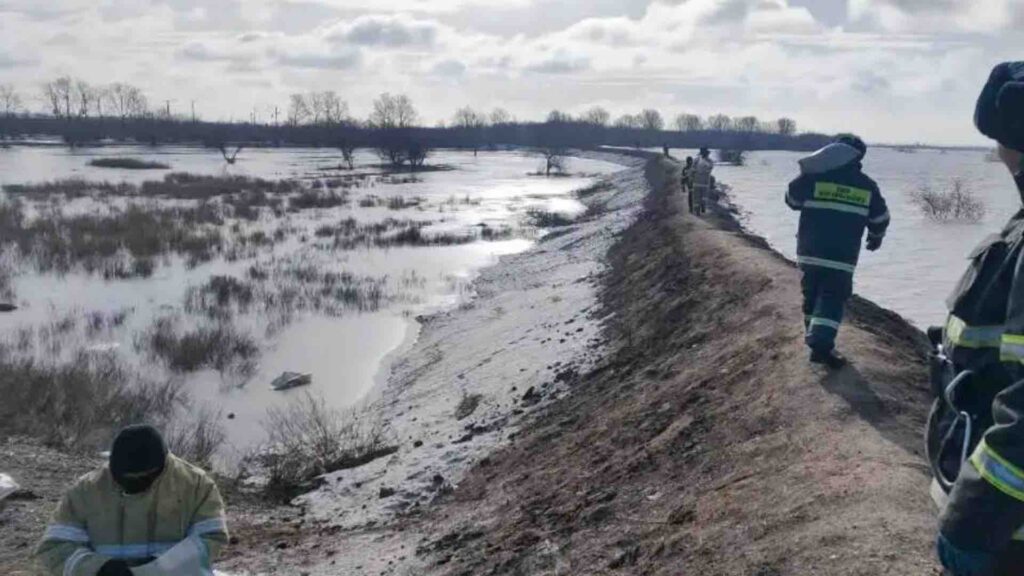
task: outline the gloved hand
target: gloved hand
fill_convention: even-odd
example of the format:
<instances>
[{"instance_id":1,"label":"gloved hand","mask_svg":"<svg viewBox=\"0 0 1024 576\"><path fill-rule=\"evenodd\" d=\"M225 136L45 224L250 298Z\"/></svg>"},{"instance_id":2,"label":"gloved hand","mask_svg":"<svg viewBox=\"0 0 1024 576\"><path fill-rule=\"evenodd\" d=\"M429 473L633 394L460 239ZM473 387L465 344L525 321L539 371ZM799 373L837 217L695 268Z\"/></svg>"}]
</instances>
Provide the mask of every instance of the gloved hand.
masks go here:
<instances>
[{"instance_id":1,"label":"gloved hand","mask_svg":"<svg viewBox=\"0 0 1024 576\"><path fill-rule=\"evenodd\" d=\"M881 248L883 242L883 238L881 237L868 236L866 244L866 249L869 251L876 251Z\"/></svg>"},{"instance_id":2,"label":"gloved hand","mask_svg":"<svg viewBox=\"0 0 1024 576\"><path fill-rule=\"evenodd\" d=\"M96 576L133 576L133 574L129 568L128 564L121 560L109 560L101 567Z\"/></svg>"},{"instance_id":3,"label":"gloved hand","mask_svg":"<svg viewBox=\"0 0 1024 576\"><path fill-rule=\"evenodd\" d=\"M989 576L993 573L995 566L995 557L991 553L966 551L956 547L940 533L937 540L936 548L940 560L950 576Z\"/></svg>"}]
</instances>

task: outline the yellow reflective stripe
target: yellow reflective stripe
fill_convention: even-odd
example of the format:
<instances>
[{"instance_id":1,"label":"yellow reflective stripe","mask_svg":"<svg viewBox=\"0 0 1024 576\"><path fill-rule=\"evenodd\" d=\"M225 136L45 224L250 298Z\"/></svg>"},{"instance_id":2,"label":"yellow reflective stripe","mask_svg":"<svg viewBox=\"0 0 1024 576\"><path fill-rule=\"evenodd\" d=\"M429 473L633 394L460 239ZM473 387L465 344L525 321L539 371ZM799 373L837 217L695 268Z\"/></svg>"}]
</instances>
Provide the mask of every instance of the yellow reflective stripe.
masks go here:
<instances>
[{"instance_id":1,"label":"yellow reflective stripe","mask_svg":"<svg viewBox=\"0 0 1024 576\"><path fill-rule=\"evenodd\" d=\"M818 182L815 188L814 197L816 200L840 202L866 207L870 206L872 193L871 191L853 187L840 185L835 183L825 182Z\"/></svg>"},{"instance_id":2,"label":"yellow reflective stripe","mask_svg":"<svg viewBox=\"0 0 1024 576\"><path fill-rule=\"evenodd\" d=\"M856 214L865 217L869 215L869 209L865 207L851 205L846 203L838 202L814 200L808 200L802 207L812 209L831 210Z\"/></svg>"},{"instance_id":3,"label":"yellow reflective stripe","mask_svg":"<svg viewBox=\"0 0 1024 576\"><path fill-rule=\"evenodd\" d=\"M1020 501L1024 502L1024 472L1012 464L987 445L983 438L971 458L971 462L982 477L1000 491L1009 496Z\"/></svg>"},{"instance_id":4,"label":"yellow reflective stripe","mask_svg":"<svg viewBox=\"0 0 1024 576\"><path fill-rule=\"evenodd\" d=\"M1012 334L1003 334L1002 341L1000 348L1000 360L1003 362L1019 362L1024 363L1024 336Z\"/></svg>"},{"instance_id":5,"label":"yellow reflective stripe","mask_svg":"<svg viewBox=\"0 0 1024 576\"><path fill-rule=\"evenodd\" d=\"M945 337L948 344L966 348L1000 348L1004 343L1004 328L1000 326L971 326L954 315L950 315L945 330Z\"/></svg>"}]
</instances>

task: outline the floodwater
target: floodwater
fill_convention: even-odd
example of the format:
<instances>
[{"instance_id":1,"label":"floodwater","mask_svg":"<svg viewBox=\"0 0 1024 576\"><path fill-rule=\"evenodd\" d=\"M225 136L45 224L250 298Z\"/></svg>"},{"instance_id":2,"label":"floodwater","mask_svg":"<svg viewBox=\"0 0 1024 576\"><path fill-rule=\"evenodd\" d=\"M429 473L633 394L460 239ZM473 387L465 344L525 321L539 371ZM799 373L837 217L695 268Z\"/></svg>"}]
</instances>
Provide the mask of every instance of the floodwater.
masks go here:
<instances>
[{"instance_id":1,"label":"floodwater","mask_svg":"<svg viewBox=\"0 0 1024 576\"><path fill-rule=\"evenodd\" d=\"M1015 186L1003 164L989 161L984 151L922 150L911 153L890 149L872 148L865 160L865 171L879 183L892 215L892 224L882 250L874 253L864 251L855 278L858 293L902 315L920 328L944 324L946 311L944 302L966 267L969 253L987 235L998 232L1021 205ZM789 258L795 259L798 214L788 209L783 200L788 184L798 173L797 161L803 154L784 152L749 153L745 167L719 165L715 171L717 179L732 188L731 198L741 209L743 222L748 230L767 239L771 246ZM912 193L925 185L937 190L947 189L955 178L961 178L987 206L985 217L977 222L937 222L924 215L912 200Z\"/></svg>"},{"instance_id":2,"label":"floodwater","mask_svg":"<svg viewBox=\"0 0 1024 576\"><path fill-rule=\"evenodd\" d=\"M27 329L40 329L65 319L120 315L124 322L98 330L76 330L61 347L36 346L34 354L71 356L83 349L114 352L148 376L183 377L196 406L221 410L230 446L242 451L265 438L261 424L268 408L285 404L291 396L308 390L324 397L332 407L357 407L389 372L389 362L413 342L420 329L415 316L459 305L472 298L472 280L482 268L494 264L500 256L527 250L544 231L531 226L526 212L536 209L573 216L584 210L572 193L623 167L606 162L573 158L568 166L572 176L552 179L528 175L541 165L540 158L518 151L479 152L437 151L427 165L447 165L454 170L402 174L397 180L379 176L378 159L368 151L358 151L355 171L340 170L341 154L329 149L243 149L236 165L228 166L218 152L190 147L111 147L107 148L14 147L0 150L0 184L21 184L65 178L134 183L161 179L168 170L136 171L88 167L87 162L96 157L130 156L172 165L170 171L212 175L243 175L271 179L298 179L312 182L354 174L368 175L363 184L350 189L351 201L348 206L308 210L278 218L266 213L256 223L236 222L245 229L272 231L283 224L300 231L287 239L233 263L220 258L191 268L179 257L167 257L151 278L109 281L83 272L38 273L22 265L14 277L13 288L19 311L0 316L0 341L10 342ZM183 304L188 287L200 286L215 274L242 277L249 266L283 261L309 263L319 269L376 278L390 296L379 310L336 313L303 312L280 323L257 313L239 314L235 324L258 340L261 350L255 373L246 379L209 370L176 376L137 350L138 335L160 317L188 317ZM336 223L350 216L363 223L395 218L430 222L426 232L464 234L483 226L514 231L496 240L457 245L329 250L313 238L316 227ZM313 373L312 386L286 392L271 391L269 382L283 371ZM369 196L386 199L398 196L416 201L418 205L397 210L359 204ZM68 203L64 209L103 210L87 200Z\"/></svg>"}]
</instances>

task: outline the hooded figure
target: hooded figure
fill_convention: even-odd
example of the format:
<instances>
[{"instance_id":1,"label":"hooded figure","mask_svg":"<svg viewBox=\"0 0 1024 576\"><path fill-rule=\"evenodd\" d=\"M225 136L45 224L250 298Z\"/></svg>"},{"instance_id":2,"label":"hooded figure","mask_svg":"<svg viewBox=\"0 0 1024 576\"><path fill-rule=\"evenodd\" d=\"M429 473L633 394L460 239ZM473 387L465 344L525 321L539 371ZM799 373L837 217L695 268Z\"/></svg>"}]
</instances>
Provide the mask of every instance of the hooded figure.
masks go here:
<instances>
[{"instance_id":1,"label":"hooded figure","mask_svg":"<svg viewBox=\"0 0 1024 576\"><path fill-rule=\"evenodd\" d=\"M108 465L79 479L64 496L36 551L36 557L46 573L58 576L211 576L211 561L228 538L222 499L216 486L204 471L170 454L159 431L147 424L124 428L113 442Z\"/></svg>"},{"instance_id":2,"label":"hooded figure","mask_svg":"<svg viewBox=\"0 0 1024 576\"><path fill-rule=\"evenodd\" d=\"M937 546L939 558L951 576L996 576L1021 574L1024 568L1024 210L1017 211L1000 233L991 235L971 252L967 271L946 302L949 309L947 324L941 331L941 342L932 358L932 387L936 398L927 427L927 450L934 477L932 496L942 509ZM980 95L974 120L979 130L999 143L999 154L1024 197L1024 62L997 65Z\"/></svg>"},{"instance_id":3,"label":"hooded figure","mask_svg":"<svg viewBox=\"0 0 1024 576\"><path fill-rule=\"evenodd\" d=\"M890 217L886 203L877 184L862 171L862 161L868 149L861 139L852 135L841 135L832 143L811 156L800 161L801 175L790 184L785 200L789 208L801 212L798 236L798 262L803 274L802 285L807 346L811 349L811 361L837 370L845 365L845 360L835 352L835 342L843 318L846 302L852 294L854 273L859 260L862 239L867 229L867 249L873 251L880 248L890 222Z\"/></svg>"}]
</instances>

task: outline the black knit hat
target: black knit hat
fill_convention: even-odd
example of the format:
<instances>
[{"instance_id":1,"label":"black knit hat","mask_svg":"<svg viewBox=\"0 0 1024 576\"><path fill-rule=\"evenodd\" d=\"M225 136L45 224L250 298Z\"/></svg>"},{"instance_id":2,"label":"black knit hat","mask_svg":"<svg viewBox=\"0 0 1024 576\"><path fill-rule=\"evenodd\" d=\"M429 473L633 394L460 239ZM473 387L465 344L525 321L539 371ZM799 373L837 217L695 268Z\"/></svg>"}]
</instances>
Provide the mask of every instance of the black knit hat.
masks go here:
<instances>
[{"instance_id":1,"label":"black knit hat","mask_svg":"<svg viewBox=\"0 0 1024 576\"><path fill-rule=\"evenodd\" d=\"M975 115L975 124L982 133L1007 147L1024 152L1024 62L1007 62L995 67L978 100Z\"/></svg>"},{"instance_id":2,"label":"black knit hat","mask_svg":"<svg viewBox=\"0 0 1024 576\"><path fill-rule=\"evenodd\" d=\"M121 430L115 439L111 450L109 464L111 473L117 483L131 492L145 490L165 468L168 451L165 441L157 429L149 425L132 425ZM149 472L144 477L138 475Z\"/></svg>"}]
</instances>

